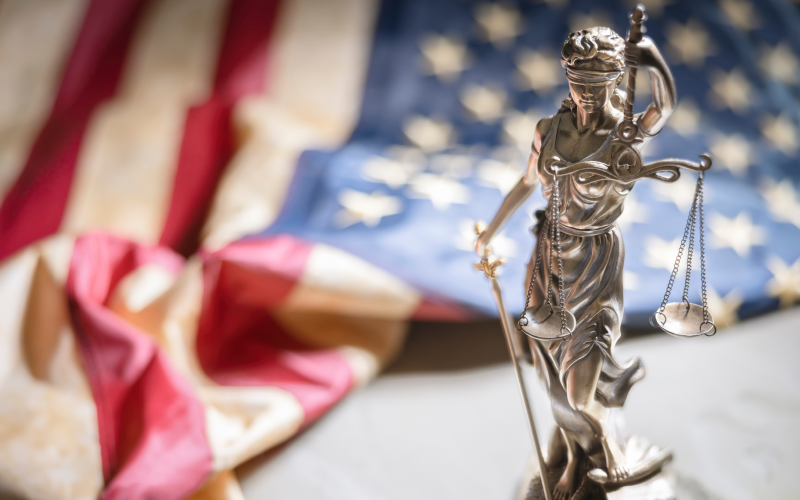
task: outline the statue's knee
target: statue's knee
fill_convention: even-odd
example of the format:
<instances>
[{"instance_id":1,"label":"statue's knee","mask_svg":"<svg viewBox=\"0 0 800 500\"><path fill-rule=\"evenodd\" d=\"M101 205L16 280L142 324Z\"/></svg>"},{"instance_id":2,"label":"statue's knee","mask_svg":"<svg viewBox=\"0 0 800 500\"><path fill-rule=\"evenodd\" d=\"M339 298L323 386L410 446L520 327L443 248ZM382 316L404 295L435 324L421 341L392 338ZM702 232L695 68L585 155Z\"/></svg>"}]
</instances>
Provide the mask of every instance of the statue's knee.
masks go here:
<instances>
[{"instance_id":1,"label":"statue's knee","mask_svg":"<svg viewBox=\"0 0 800 500\"><path fill-rule=\"evenodd\" d=\"M578 395L568 394L568 401L572 409L579 412L583 413L587 411L591 404L591 397L586 397L582 395Z\"/></svg>"}]
</instances>

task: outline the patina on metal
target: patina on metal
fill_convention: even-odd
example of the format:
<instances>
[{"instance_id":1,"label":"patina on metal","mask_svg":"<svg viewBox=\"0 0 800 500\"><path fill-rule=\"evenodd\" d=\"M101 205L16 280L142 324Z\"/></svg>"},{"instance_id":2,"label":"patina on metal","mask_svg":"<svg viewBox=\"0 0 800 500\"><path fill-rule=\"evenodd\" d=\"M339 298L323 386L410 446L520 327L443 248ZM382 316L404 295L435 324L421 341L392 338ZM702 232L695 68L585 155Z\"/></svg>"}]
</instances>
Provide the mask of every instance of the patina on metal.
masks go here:
<instances>
[{"instance_id":1,"label":"patina on metal","mask_svg":"<svg viewBox=\"0 0 800 500\"><path fill-rule=\"evenodd\" d=\"M562 48L561 59L571 91L559 112L538 122L527 170L503 202L490 224L477 236L476 251L483 261L477 265L490 279L524 398L524 381L519 374L519 363L526 357L515 350L509 321L493 271L500 262L488 260L488 245L494 235L540 184L548 209L536 213L539 222L534 230L538 241L528 268L528 285L525 309L517 322L517 331L527 334L531 357L547 389L556 423L544 464L530 410L528 416L538 457L537 487L528 491L527 498L583 499L604 498L668 498L662 486L668 483L661 468L673 458L669 451L650 446L641 454L624 433L619 416L631 387L644 377L644 367L638 358L620 364L613 355L623 311L622 272L624 261L624 244L617 220L623 211L625 198L639 179L675 182L683 169L699 172L698 184L684 237L662 305L651 318L654 325L676 336L710 335L715 331L706 298L702 195L703 174L711 165L711 157L702 154L699 162L679 159L667 159L645 164L640 151L661 130L675 108L677 91L670 71L655 43L644 35L645 8L640 4L630 15L631 27L626 41L609 28L599 27L570 33ZM688 290L695 231L700 232L703 306L688 304ZM653 100L641 114L633 113L637 71L646 70L650 74ZM682 303L667 303L688 238L687 281ZM629 73L627 93L619 88L626 67ZM555 474L551 491L548 477ZM660 488L658 496L649 495Z\"/></svg>"}]
</instances>

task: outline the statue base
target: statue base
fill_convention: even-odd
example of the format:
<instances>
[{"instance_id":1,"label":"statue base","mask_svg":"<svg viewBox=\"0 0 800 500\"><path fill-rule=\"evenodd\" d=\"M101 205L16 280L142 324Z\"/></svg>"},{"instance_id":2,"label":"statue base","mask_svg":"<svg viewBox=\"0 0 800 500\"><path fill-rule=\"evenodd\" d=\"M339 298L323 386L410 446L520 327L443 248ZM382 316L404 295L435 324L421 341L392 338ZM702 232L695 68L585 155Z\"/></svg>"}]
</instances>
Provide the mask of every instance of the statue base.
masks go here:
<instances>
[{"instance_id":1,"label":"statue base","mask_svg":"<svg viewBox=\"0 0 800 500\"><path fill-rule=\"evenodd\" d=\"M589 478L588 472L595 468L589 460L585 459L579 474L580 485L568 500L676 500L675 485L675 478L671 470L662 468L663 462L653 471L637 480L623 485L611 484L600 484ZM537 461L533 460L525 476L523 487L518 496L518 500L545 500ZM639 464L660 453L657 449L648 445L645 440L635 436L628 439L626 447L630 467ZM567 464L563 463L556 467L548 467L548 477L552 488L556 485Z\"/></svg>"}]
</instances>

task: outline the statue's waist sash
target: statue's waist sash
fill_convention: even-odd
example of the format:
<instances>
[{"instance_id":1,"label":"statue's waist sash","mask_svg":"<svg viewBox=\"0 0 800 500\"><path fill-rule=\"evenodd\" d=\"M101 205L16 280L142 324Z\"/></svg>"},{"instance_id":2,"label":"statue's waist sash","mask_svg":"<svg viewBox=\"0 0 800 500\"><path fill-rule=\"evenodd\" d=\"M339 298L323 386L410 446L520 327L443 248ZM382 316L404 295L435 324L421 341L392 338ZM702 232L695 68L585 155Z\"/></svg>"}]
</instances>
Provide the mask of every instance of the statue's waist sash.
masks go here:
<instances>
[{"instance_id":1,"label":"statue's waist sash","mask_svg":"<svg viewBox=\"0 0 800 500\"><path fill-rule=\"evenodd\" d=\"M615 222L599 226L579 227L571 226L559 221L558 225L560 232L573 236L586 237L596 236L609 233L615 227ZM547 219L548 222L552 222L549 216L544 213L544 211L537 211L536 216L540 225L543 221L543 219Z\"/></svg>"}]
</instances>

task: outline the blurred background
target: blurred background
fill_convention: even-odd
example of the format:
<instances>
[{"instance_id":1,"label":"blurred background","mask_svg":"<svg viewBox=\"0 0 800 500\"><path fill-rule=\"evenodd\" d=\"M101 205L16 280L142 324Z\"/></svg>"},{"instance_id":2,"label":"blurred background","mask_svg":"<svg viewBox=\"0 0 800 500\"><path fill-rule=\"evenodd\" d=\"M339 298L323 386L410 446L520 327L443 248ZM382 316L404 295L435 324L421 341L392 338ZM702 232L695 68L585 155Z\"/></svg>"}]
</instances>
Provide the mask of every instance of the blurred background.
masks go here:
<instances>
[{"instance_id":1,"label":"blurred background","mask_svg":"<svg viewBox=\"0 0 800 500\"><path fill-rule=\"evenodd\" d=\"M0 322L0 492L11 498L460 498L512 498L530 449L491 294L483 275L472 270L475 222L490 219L525 167L536 122L558 110L568 90L559 59L560 46L569 31L606 25L625 35L633 2L413 0L0 0L0 295L6 310ZM681 498L791 498L800 491L791 481L800 435L793 427L799 416L797 310L774 312L800 302L800 5L786 0L648 0L646 28L674 71L680 101L667 126L646 150L646 160L711 154L714 162L704 184L709 307L721 334L687 343L652 333L646 319L660 305L692 202L697 176L687 172L674 184L640 181L627 199L621 222L626 244L624 330L620 356L641 355L649 371L643 386L629 399L630 427L675 450ZM532 213L545 205L538 190L495 239L493 251L507 259L500 281L512 314L524 307L524 267L532 252ZM541 393L534 398L543 438L549 431L547 401ZM649 79L639 73L636 110L650 103ZM698 271L694 272L691 300L699 301Z\"/></svg>"}]
</instances>

